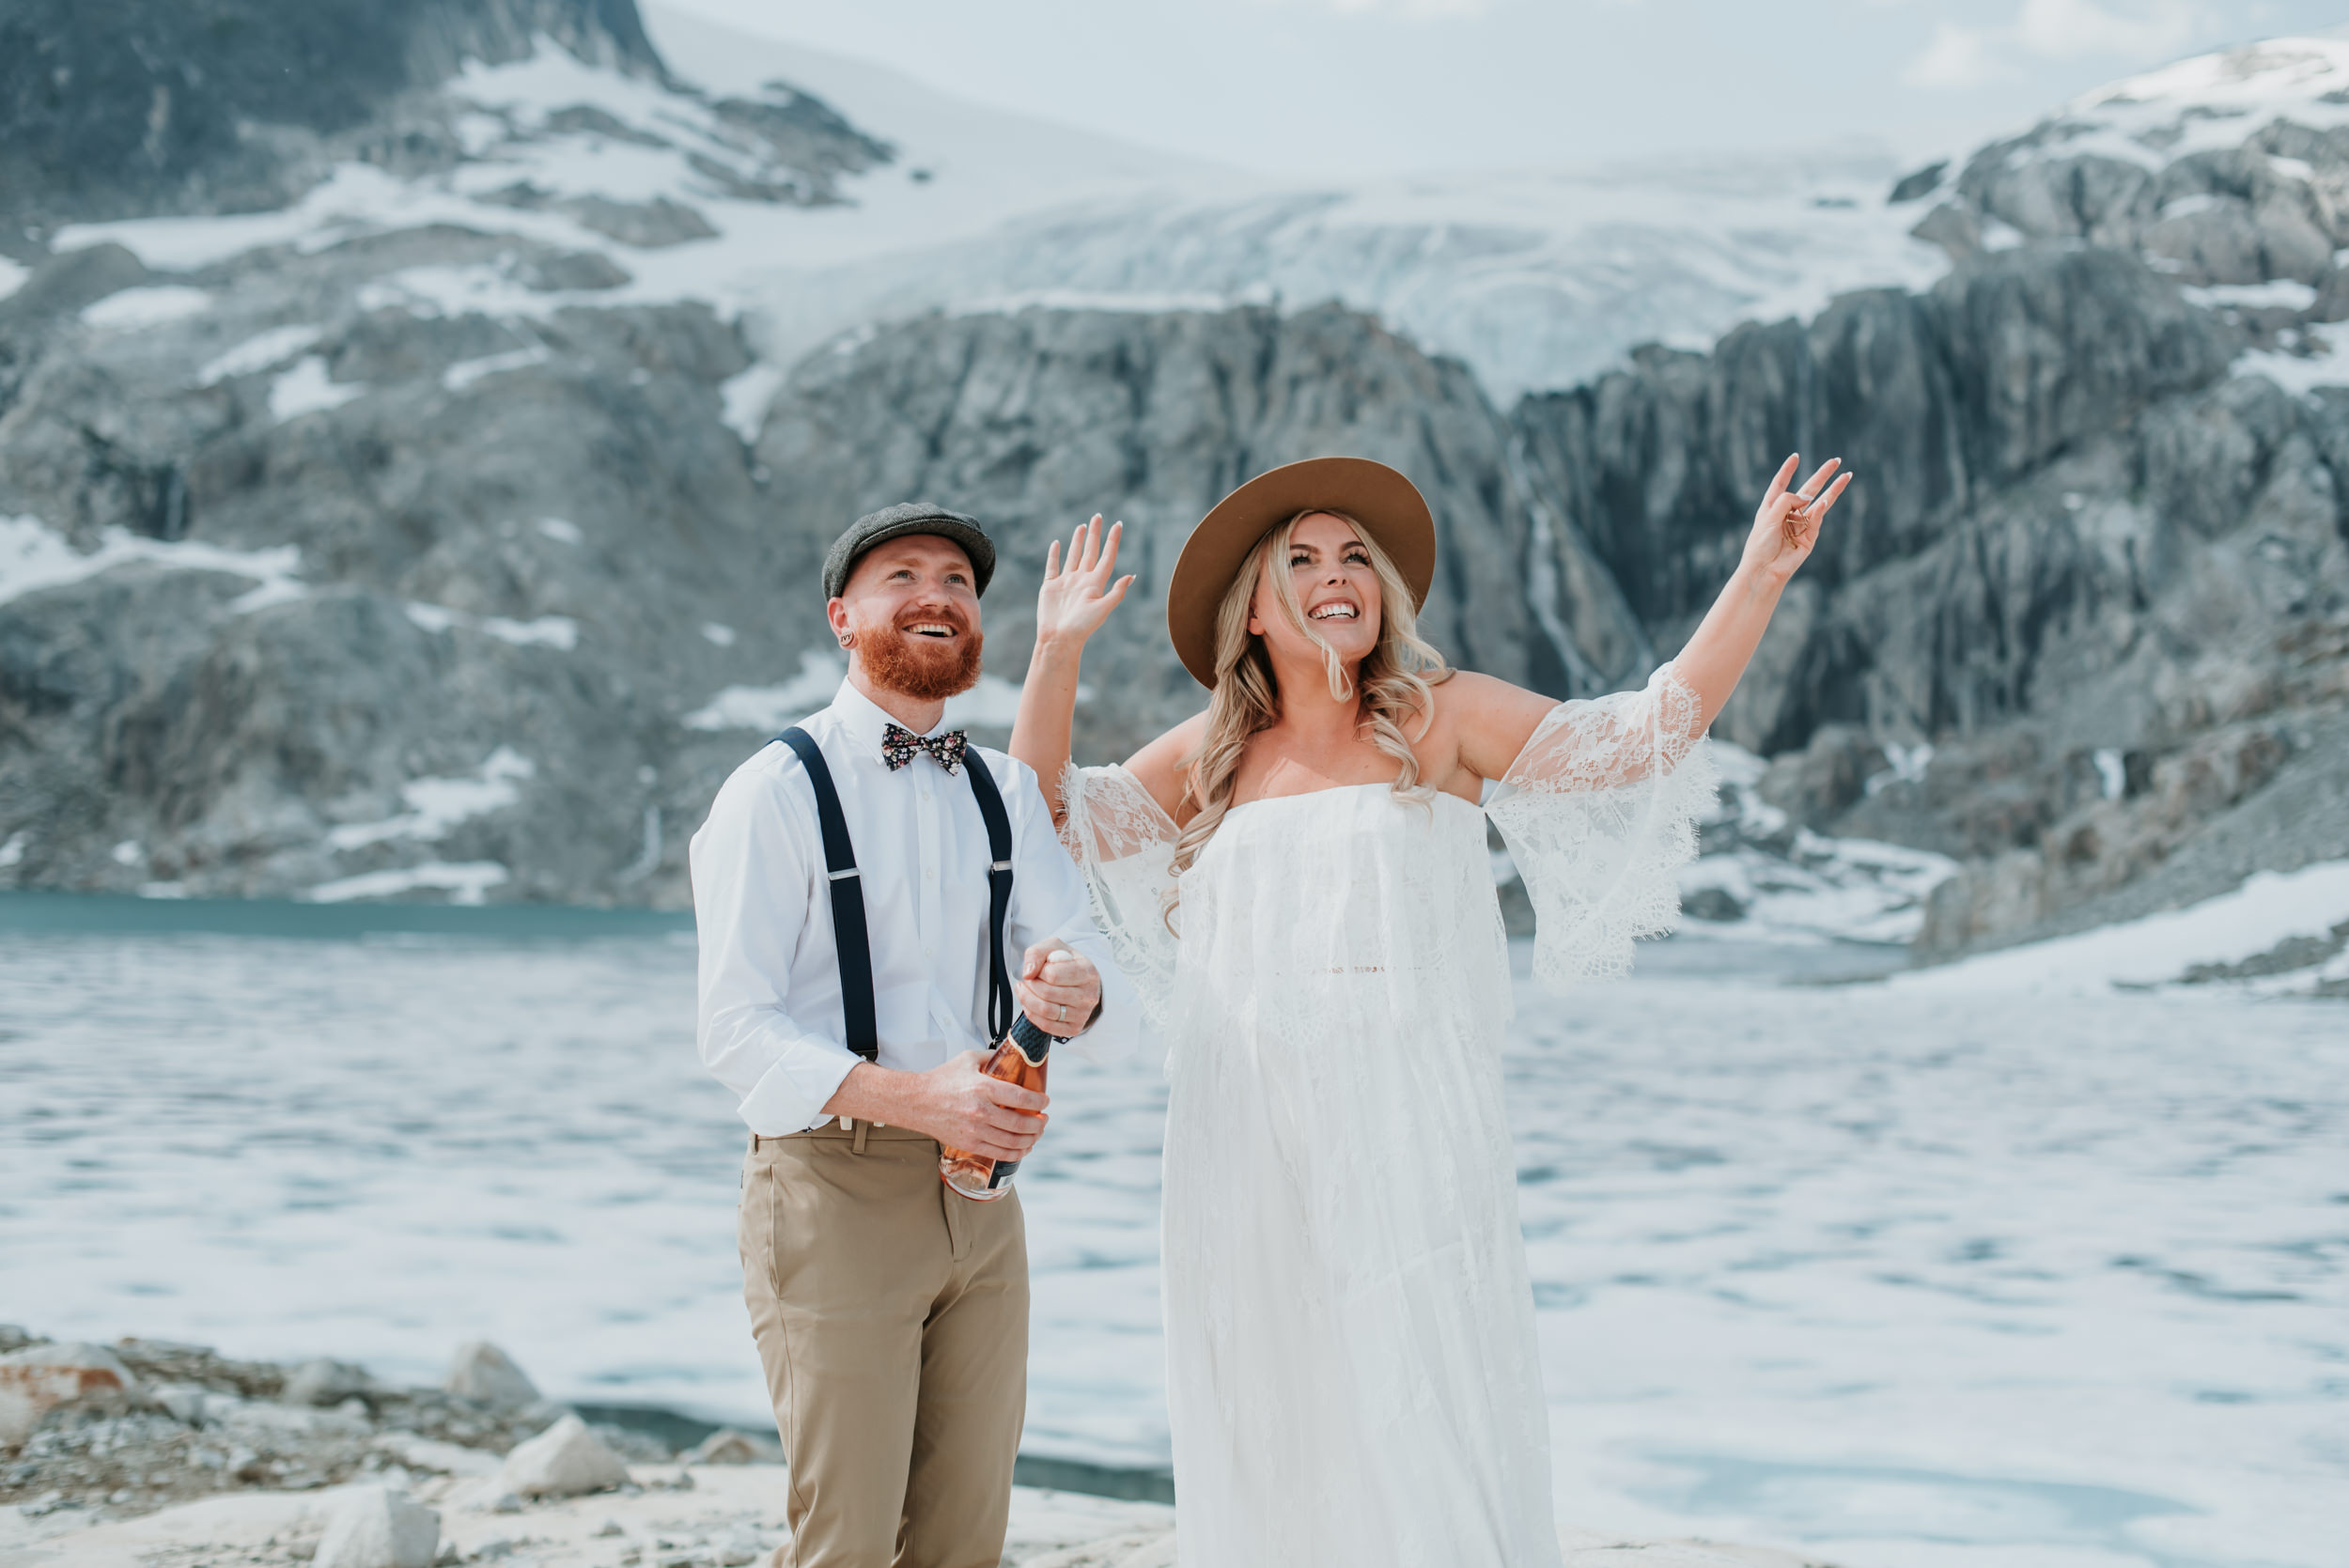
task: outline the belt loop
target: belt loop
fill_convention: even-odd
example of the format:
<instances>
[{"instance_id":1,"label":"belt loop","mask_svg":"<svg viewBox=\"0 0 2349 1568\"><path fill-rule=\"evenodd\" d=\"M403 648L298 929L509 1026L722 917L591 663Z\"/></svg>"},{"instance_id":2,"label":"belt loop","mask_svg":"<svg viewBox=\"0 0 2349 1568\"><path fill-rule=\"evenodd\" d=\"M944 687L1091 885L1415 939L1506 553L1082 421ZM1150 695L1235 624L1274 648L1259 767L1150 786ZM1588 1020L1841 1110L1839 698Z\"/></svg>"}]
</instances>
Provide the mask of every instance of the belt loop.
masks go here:
<instances>
[{"instance_id":1,"label":"belt loop","mask_svg":"<svg viewBox=\"0 0 2349 1568\"><path fill-rule=\"evenodd\" d=\"M865 1120L856 1120L854 1124L854 1129L851 1146L852 1154L861 1155L865 1154L868 1135L873 1124Z\"/></svg>"}]
</instances>

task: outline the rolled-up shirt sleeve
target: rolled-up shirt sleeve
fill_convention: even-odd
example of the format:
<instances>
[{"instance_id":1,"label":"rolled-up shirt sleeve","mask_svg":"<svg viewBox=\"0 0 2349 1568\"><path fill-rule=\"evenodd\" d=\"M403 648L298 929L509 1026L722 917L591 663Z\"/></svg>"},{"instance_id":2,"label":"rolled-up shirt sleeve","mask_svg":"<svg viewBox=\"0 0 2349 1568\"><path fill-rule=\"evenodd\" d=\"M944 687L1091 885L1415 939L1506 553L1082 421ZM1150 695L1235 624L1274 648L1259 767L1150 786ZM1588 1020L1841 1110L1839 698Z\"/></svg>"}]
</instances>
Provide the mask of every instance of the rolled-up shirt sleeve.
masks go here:
<instances>
[{"instance_id":1,"label":"rolled-up shirt sleeve","mask_svg":"<svg viewBox=\"0 0 2349 1568\"><path fill-rule=\"evenodd\" d=\"M1128 1054L1139 1042L1142 1020L1139 1000L1092 918L1088 893L1080 875L1058 838L1033 770L1015 761L1003 791L1013 815L1015 853L1014 890L1009 924L1014 964L1031 944L1055 938L1092 962L1101 977L1101 1008L1092 1027L1076 1039L1083 1054L1105 1062Z\"/></svg>"},{"instance_id":2,"label":"rolled-up shirt sleeve","mask_svg":"<svg viewBox=\"0 0 2349 1568\"><path fill-rule=\"evenodd\" d=\"M830 929L810 930L814 884L820 873L820 854L808 843L787 795L790 772L739 769L721 790L691 845L690 861L699 950L698 1050L706 1069L739 1097L739 1114L753 1133L781 1137L814 1126L857 1059L841 1038L801 1023L785 1004L801 943L815 939L830 950Z\"/></svg>"}]
</instances>

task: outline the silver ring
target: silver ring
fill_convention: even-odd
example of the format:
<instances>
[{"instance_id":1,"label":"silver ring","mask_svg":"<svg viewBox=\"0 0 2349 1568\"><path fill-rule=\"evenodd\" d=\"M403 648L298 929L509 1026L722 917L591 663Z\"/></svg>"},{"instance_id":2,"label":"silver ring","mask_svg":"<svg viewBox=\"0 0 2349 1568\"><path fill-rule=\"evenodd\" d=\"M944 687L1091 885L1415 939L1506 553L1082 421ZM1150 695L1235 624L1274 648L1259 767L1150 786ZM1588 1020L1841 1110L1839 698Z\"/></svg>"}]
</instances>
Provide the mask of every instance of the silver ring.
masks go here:
<instances>
[{"instance_id":1,"label":"silver ring","mask_svg":"<svg viewBox=\"0 0 2349 1568\"><path fill-rule=\"evenodd\" d=\"M1059 1004L1056 1021L1066 1021L1068 1016L1066 1004Z\"/></svg>"}]
</instances>

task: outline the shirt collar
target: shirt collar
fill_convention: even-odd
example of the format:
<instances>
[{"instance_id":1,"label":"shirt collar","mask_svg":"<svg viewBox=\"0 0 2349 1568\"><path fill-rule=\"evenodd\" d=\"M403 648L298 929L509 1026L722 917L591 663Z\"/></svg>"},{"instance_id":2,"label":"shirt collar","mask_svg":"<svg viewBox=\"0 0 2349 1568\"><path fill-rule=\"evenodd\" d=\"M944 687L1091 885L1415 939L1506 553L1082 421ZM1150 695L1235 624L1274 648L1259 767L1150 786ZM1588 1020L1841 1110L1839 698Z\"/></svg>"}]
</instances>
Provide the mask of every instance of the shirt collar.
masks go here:
<instances>
[{"instance_id":1,"label":"shirt collar","mask_svg":"<svg viewBox=\"0 0 2349 1568\"><path fill-rule=\"evenodd\" d=\"M842 729L863 753L875 757L880 755L887 726L901 722L845 679L832 701L832 709ZM942 715L940 723L922 734L925 737L944 732L948 725Z\"/></svg>"}]
</instances>

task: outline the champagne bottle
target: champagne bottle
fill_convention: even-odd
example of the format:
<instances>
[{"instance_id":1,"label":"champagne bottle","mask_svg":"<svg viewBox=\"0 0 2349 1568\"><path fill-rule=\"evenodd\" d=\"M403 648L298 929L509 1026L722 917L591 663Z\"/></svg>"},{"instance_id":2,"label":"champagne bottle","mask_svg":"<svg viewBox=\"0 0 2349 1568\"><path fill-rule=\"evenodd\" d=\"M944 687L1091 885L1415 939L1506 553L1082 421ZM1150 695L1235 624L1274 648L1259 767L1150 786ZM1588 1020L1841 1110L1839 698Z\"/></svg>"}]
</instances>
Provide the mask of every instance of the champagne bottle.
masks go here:
<instances>
[{"instance_id":1,"label":"champagne bottle","mask_svg":"<svg viewBox=\"0 0 2349 1568\"><path fill-rule=\"evenodd\" d=\"M1017 1015L1008 1032L989 1055L981 1069L989 1076L1039 1093L1045 1091L1048 1055L1053 1037L1037 1029L1023 1014ZM942 1148L941 1161L941 1179L959 1195L977 1201L992 1201L1006 1193L1020 1160L995 1158L951 1148Z\"/></svg>"}]
</instances>

